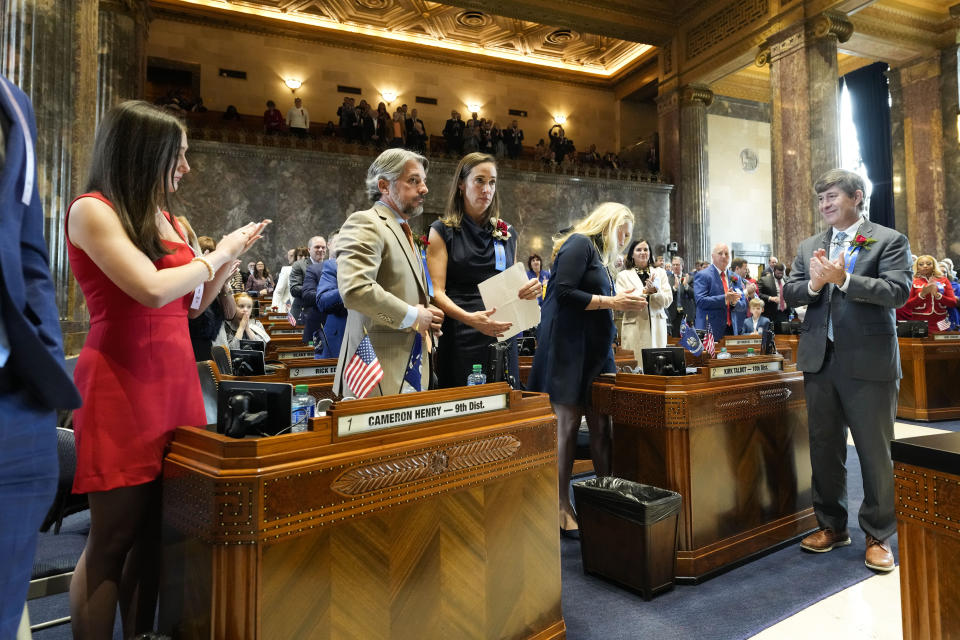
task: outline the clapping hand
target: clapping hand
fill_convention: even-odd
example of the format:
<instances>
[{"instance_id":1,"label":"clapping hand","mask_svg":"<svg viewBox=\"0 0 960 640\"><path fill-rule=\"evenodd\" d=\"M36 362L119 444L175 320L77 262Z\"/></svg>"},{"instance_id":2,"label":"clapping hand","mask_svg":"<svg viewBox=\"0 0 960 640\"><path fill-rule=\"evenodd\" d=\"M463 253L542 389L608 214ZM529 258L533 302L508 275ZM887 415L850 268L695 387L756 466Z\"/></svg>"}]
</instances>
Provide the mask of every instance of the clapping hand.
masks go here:
<instances>
[{"instance_id":1,"label":"clapping hand","mask_svg":"<svg viewBox=\"0 0 960 640\"><path fill-rule=\"evenodd\" d=\"M839 286L843 284L846 275L845 266L845 257L842 252L835 260L828 260L825 249L817 249L811 258L810 265L810 287L818 292L826 283L832 283Z\"/></svg>"},{"instance_id":2,"label":"clapping hand","mask_svg":"<svg viewBox=\"0 0 960 640\"><path fill-rule=\"evenodd\" d=\"M937 282L929 282L921 288L920 295L922 297L926 297L934 295L938 291Z\"/></svg>"},{"instance_id":3,"label":"clapping hand","mask_svg":"<svg viewBox=\"0 0 960 640\"><path fill-rule=\"evenodd\" d=\"M646 308L647 304L647 300L643 296L635 294L635 288L630 289L622 292L618 292L612 300L612 305L614 310L642 310Z\"/></svg>"},{"instance_id":4,"label":"clapping hand","mask_svg":"<svg viewBox=\"0 0 960 640\"><path fill-rule=\"evenodd\" d=\"M725 298L726 305L735 305L740 299L741 295L740 291L734 289L730 289L724 294Z\"/></svg>"},{"instance_id":5,"label":"clapping hand","mask_svg":"<svg viewBox=\"0 0 960 640\"><path fill-rule=\"evenodd\" d=\"M652 294L657 292L658 290L652 279L649 279L646 284L643 290L643 294L648 294L646 295Z\"/></svg>"}]
</instances>

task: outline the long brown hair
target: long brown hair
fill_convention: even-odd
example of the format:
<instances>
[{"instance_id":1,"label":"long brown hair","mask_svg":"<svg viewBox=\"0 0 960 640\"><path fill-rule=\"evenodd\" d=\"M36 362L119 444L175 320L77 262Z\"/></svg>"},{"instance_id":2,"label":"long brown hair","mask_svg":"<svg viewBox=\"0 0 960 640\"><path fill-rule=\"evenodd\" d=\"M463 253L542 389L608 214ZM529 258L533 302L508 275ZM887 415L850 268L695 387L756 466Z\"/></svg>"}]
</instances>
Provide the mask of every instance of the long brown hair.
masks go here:
<instances>
[{"instance_id":1,"label":"long brown hair","mask_svg":"<svg viewBox=\"0 0 960 640\"><path fill-rule=\"evenodd\" d=\"M464 199L460 186L467 178L472 170L477 166L484 163L492 163L496 168L496 159L491 155L478 152L472 152L463 157L459 162L448 198L446 209L441 221L446 226L459 229L465 212ZM486 211L488 219L500 219L500 205L499 190L495 190L489 206Z\"/></svg>"},{"instance_id":2,"label":"long brown hair","mask_svg":"<svg viewBox=\"0 0 960 640\"><path fill-rule=\"evenodd\" d=\"M97 130L86 188L87 192L99 191L111 202L127 235L136 246L153 260L172 252L163 244L155 217L157 209L170 210L167 193L168 181L172 183L185 127L179 119L169 112L143 101L126 101L112 108L105 116Z\"/></svg>"}]
</instances>

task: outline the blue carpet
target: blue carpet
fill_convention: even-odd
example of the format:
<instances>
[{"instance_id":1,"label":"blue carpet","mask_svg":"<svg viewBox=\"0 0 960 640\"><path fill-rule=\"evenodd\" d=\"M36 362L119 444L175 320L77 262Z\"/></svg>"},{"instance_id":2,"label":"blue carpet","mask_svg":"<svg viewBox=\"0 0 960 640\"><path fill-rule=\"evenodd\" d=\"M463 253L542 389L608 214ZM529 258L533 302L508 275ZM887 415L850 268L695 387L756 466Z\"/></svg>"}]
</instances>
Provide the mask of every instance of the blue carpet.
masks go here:
<instances>
[{"instance_id":1,"label":"blue carpet","mask_svg":"<svg viewBox=\"0 0 960 640\"><path fill-rule=\"evenodd\" d=\"M680 585L646 603L641 597L597 577L585 575L582 570L579 542L562 538L561 545L563 611L569 640L610 640L648 638L660 640L722 640L747 638L818 601L875 574L863 565L864 535L857 523L856 513L862 498L859 462L854 447L848 446L849 525L853 544L825 554L805 553L795 544L767 555L698 585ZM68 597L64 594L32 601L29 607L33 623L69 614ZM69 640L72 635L67 625L34 633L35 640ZM64 533L76 532L89 525L87 514L78 514L65 520ZM57 541L49 537L40 544L55 545ZM895 536L891 541L896 555L897 543ZM113 636L119 638L119 628Z\"/></svg>"},{"instance_id":2,"label":"blue carpet","mask_svg":"<svg viewBox=\"0 0 960 640\"><path fill-rule=\"evenodd\" d=\"M928 421L930 422L908 420L900 418L897 418L895 422L907 424L927 427L955 432L960 431L960 420Z\"/></svg>"},{"instance_id":3,"label":"blue carpet","mask_svg":"<svg viewBox=\"0 0 960 640\"><path fill-rule=\"evenodd\" d=\"M848 491L850 516L848 525L853 544L822 554L803 552L796 543L697 585L681 585L646 602L640 597L600 578L583 574L579 541L562 539L561 551L563 592L561 596L569 640L656 638L660 640L722 640L747 638L825 598L876 574L864 565L864 534L857 524L857 511L863 496L859 461L854 447L848 446ZM895 535L891 540L896 558L897 544Z\"/></svg>"}]
</instances>

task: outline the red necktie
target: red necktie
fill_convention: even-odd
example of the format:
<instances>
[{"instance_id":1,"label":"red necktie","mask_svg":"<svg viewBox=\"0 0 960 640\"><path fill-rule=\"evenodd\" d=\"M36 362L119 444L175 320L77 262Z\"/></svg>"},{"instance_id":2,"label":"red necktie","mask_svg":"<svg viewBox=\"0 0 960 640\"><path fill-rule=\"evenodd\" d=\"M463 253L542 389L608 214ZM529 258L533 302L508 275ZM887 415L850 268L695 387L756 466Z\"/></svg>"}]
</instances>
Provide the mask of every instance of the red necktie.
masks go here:
<instances>
[{"instance_id":1,"label":"red necktie","mask_svg":"<svg viewBox=\"0 0 960 640\"><path fill-rule=\"evenodd\" d=\"M409 226L405 221L400 225L403 230L409 242L412 249L416 252L412 234L412 232Z\"/></svg>"},{"instance_id":2,"label":"red necktie","mask_svg":"<svg viewBox=\"0 0 960 640\"><path fill-rule=\"evenodd\" d=\"M725 300L726 314L726 325L729 326L731 325L730 307L729 303ZM721 272L721 279L725 294L729 292L727 280L725 272Z\"/></svg>"},{"instance_id":3,"label":"red necktie","mask_svg":"<svg viewBox=\"0 0 960 640\"><path fill-rule=\"evenodd\" d=\"M782 280L777 279L778 293L778 300L779 298L778 306L778 310L783 311L786 307L785 301L783 295L783 289Z\"/></svg>"}]
</instances>

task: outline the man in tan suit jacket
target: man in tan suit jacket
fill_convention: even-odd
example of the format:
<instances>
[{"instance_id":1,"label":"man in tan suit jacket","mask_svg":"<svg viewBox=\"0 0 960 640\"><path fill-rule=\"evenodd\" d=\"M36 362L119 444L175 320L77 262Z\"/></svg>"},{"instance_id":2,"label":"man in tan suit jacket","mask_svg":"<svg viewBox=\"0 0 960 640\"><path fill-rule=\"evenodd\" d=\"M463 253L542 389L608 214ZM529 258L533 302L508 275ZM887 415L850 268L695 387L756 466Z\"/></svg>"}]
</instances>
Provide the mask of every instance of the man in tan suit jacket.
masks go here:
<instances>
[{"instance_id":1,"label":"man in tan suit jacket","mask_svg":"<svg viewBox=\"0 0 960 640\"><path fill-rule=\"evenodd\" d=\"M366 331L383 370L383 380L369 395L399 394L417 332L425 335L421 389L427 389L429 379L429 359L426 355L427 333L439 331L444 313L429 304L423 261L413 243L407 220L422 213L423 200L428 191L426 184L427 158L410 151L397 148L384 151L369 167L366 182L368 192L375 205L370 209L351 214L340 230L337 260L339 289L348 314L333 390L343 397L354 395L343 379L344 372Z\"/></svg>"}]
</instances>

